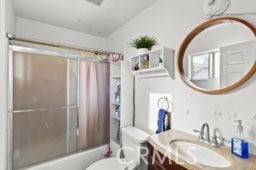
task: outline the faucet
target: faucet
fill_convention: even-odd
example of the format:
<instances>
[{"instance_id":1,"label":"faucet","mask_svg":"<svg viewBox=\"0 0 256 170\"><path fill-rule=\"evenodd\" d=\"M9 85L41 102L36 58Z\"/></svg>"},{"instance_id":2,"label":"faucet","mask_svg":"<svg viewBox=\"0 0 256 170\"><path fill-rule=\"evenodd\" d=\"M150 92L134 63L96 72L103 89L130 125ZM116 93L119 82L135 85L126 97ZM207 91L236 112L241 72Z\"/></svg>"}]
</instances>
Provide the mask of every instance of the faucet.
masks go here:
<instances>
[{"instance_id":1,"label":"faucet","mask_svg":"<svg viewBox=\"0 0 256 170\"><path fill-rule=\"evenodd\" d=\"M200 131L196 130L193 131L199 133L199 139L198 140L202 142L206 142L210 144L211 140L210 142L210 132L208 123L204 123L202 126ZM206 129L206 134L205 131L205 127Z\"/></svg>"},{"instance_id":2,"label":"faucet","mask_svg":"<svg viewBox=\"0 0 256 170\"><path fill-rule=\"evenodd\" d=\"M199 133L199 138L197 139L201 142L205 142L212 145L212 146L217 148L221 146L222 145L224 145L225 139L226 138L223 138L221 133L219 129L215 128L214 129L213 133L212 140L210 140L210 131L208 123L204 123L202 126L200 131L198 130L193 130L194 132ZM219 133L219 137L218 138L217 133ZM206 134L205 131L205 127L206 129Z\"/></svg>"},{"instance_id":3,"label":"faucet","mask_svg":"<svg viewBox=\"0 0 256 170\"><path fill-rule=\"evenodd\" d=\"M222 145L224 145L225 140L226 139L222 137L217 137L217 132L219 132L218 129L215 128L213 132L213 135L211 143L212 146L217 148L221 146ZM219 138L220 142L218 140ZM221 136L221 134L219 135Z\"/></svg>"},{"instance_id":4,"label":"faucet","mask_svg":"<svg viewBox=\"0 0 256 170\"><path fill-rule=\"evenodd\" d=\"M210 132L208 123L205 123L202 125L201 132L203 136L204 141L207 141L205 142L210 143ZM206 128L206 135L204 129Z\"/></svg>"}]
</instances>

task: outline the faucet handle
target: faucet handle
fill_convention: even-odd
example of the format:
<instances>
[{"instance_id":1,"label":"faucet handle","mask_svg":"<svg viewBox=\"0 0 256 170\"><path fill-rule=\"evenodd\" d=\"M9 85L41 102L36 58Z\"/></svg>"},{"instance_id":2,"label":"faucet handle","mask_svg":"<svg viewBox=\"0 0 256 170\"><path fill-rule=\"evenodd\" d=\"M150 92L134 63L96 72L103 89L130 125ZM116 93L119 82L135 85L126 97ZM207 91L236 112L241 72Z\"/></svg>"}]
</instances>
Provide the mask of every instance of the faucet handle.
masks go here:
<instances>
[{"instance_id":1,"label":"faucet handle","mask_svg":"<svg viewBox=\"0 0 256 170\"><path fill-rule=\"evenodd\" d=\"M212 138L211 145L217 148L221 146L222 145L224 145L225 139L226 138L216 136L215 134L213 137L212 135ZM219 143L217 139L221 140L220 141Z\"/></svg>"},{"instance_id":2,"label":"faucet handle","mask_svg":"<svg viewBox=\"0 0 256 170\"><path fill-rule=\"evenodd\" d=\"M199 133L198 141L199 140L200 141L204 141L204 136L202 132L203 131L195 130L194 128L193 132L198 133Z\"/></svg>"},{"instance_id":3,"label":"faucet handle","mask_svg":"<svg viewBox=\"0 0 256 170\"><path fill-rule=\"evenodd\" d=\"M218 139L222 142L219 144L224 144L224 143L226 139L222 137L217 137L217 139Z\"/></svg>"},{"instance_id":4,"label":"faucet handle","mask_svg":"<svg viewBox=\"0 0 256 170\"><path fill-rule=\"evenodd\" d=\"M194 129L193 132L197 133L201 133L201 131Z\"/></svg>"}]
</instances>

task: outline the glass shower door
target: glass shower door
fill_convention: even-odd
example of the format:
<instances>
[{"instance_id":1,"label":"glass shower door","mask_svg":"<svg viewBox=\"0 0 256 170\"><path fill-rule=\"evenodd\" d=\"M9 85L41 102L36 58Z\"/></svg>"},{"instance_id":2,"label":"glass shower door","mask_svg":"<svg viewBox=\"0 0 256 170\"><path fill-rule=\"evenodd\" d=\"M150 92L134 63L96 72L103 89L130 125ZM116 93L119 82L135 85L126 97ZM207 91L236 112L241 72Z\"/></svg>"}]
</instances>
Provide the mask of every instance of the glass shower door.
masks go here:
<instances>
[{"instance_id":1,"label":"glass shower door","mask_svg":"<svg viewBox=\"0 0 256 170\"><path fill-rule=\"evenodd\" d=\"M13 71L12 84L13 91L12 98L12 109L9 114L12 116L12 129L13 133L12 140L12 165L13 169L17 169L40 163L72 153L76 152L77 134L77 129L78 103L77 99L78 73L78 63L77 59L73 59L39 53L32 53L13 51L12 54L12 73Z\"/></svg>"}]
</instances>

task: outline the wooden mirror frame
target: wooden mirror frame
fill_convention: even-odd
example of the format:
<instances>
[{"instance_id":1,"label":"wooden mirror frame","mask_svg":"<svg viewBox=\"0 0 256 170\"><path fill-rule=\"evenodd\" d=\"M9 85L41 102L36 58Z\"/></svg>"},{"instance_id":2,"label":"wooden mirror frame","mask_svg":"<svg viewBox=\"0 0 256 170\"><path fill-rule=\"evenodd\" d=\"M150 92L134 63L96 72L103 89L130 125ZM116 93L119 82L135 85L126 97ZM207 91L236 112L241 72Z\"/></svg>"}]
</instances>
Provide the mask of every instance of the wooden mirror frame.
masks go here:
<instances>
[{"instance_id":1,"label":"wooden mirror frame","mask_svg":"<svg viewBox=\"0 0 256 170\"><path fill-rule=\"evenodd\" d=\"M183 67L183 60L185 56L184 55L187 48L191 41L200 33L206 29L212 26L227 22L235 22L243 24L245 26L250 29L255 36L256 38L256 27L255 27L250 23L242 19L233 17L221 17L213 19L212 19L201 24L194 29L186 36L181 45L178 52L177 57L177 63L178 73L183 82L191 88L197 91L208 94L221 94L229 91L241 85L254 75L256 71L256 61L255 61L253 66L243 78L237 82L231 85L221 89L213 90L207 90L199 87L195 85L190 81L188 79L185 74Z\"/></svg>"}]
</instances>

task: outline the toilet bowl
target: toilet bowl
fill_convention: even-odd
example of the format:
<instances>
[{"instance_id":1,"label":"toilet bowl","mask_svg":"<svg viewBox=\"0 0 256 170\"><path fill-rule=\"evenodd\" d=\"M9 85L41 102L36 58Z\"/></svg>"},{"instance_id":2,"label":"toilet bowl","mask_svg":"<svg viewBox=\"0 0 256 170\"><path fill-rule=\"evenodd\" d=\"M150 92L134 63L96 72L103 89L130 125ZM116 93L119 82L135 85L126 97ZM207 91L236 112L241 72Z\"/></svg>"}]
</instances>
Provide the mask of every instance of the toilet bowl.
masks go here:
<instances>
[{"instance_id":1,"label":"toilet bowl","mask_svg":"<svg viewBox=\"0 0 256 170\"><path fill-rule=\"evenodd\" d=\"M103 159L94 163L89 166L86 170L133 170L137 168L135 167L138 167L140 163L140 156L141 156L138 151L138 149L141 149L141 146L146 143L147 139L150 136L147 133L137 128L133 127L126 127L122 129L122 142L123 144L122 151L125 157L121 159L117 157Z\"/></svg>"}]
</instances>

